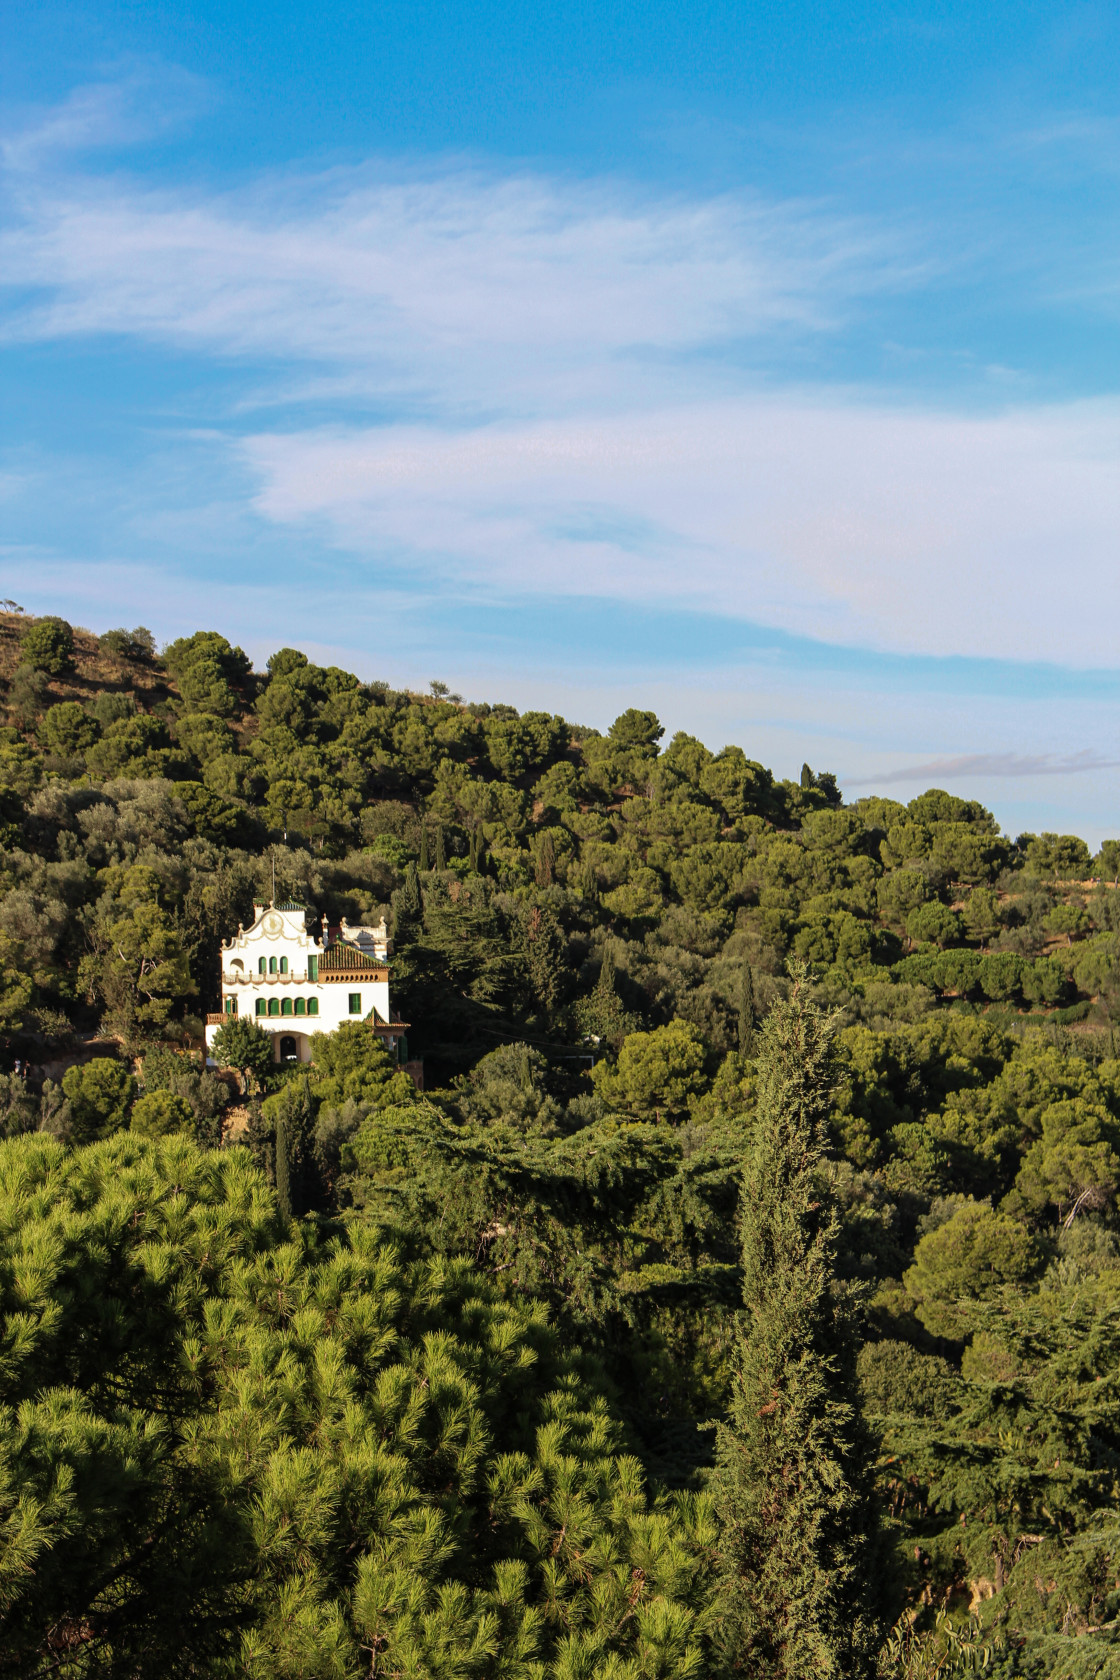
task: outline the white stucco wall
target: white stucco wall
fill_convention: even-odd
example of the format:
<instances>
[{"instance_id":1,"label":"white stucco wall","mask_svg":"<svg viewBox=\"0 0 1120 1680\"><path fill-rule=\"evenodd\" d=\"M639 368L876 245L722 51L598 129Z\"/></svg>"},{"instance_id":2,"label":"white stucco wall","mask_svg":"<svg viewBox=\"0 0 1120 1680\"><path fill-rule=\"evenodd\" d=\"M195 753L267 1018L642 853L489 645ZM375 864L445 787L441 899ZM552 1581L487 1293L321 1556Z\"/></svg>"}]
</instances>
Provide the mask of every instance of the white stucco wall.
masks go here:
<instances>
[{"instance_id":1,"label":"white stucco wall","mask_svg":"<svg viewBox=\"0 0 1120 1680\"><path fill-rule=\"evenodd\" d=\"M363 1020L374 1011L382 1023L390 1022L389 979L386 928L351 928L341 923L341 949L352 949L377 965L326 977L310 978L317 963L321 966L327 953L326 937L307 930L305 910L257 905L253 924L222 945L222 1011L206 1023L206 1042L209 1049L224 1017L231 1013L252 1019L277 1037L277 1057L280 1037L291 1035L300 1061L310 1060L309 1039L312 1033L333 1031L344 1021ZM317 1012L306 1012L313 1001ZM305 1013L296 1013L301 1003Z\"/></svg>"}]
</instances>

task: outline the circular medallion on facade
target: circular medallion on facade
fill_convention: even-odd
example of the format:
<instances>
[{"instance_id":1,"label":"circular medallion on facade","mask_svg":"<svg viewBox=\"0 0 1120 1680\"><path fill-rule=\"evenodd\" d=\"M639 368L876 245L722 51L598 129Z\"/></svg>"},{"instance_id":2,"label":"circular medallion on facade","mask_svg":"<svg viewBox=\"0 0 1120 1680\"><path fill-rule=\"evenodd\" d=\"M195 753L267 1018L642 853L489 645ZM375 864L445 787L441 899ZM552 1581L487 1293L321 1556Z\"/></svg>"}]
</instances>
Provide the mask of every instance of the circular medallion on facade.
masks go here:
<instances>
[{"instance_id":1,"label":"circular medallion on facade","mask_svg":"<svg viewBox=\"0 0 1120 1680\"><path fill-rule=\"evenodd\" d=\"M263 918L263 927L266 934L277 935L283 931L283 922L281 916L274 912L270 912Z\"/></svg>"}]
</instances>

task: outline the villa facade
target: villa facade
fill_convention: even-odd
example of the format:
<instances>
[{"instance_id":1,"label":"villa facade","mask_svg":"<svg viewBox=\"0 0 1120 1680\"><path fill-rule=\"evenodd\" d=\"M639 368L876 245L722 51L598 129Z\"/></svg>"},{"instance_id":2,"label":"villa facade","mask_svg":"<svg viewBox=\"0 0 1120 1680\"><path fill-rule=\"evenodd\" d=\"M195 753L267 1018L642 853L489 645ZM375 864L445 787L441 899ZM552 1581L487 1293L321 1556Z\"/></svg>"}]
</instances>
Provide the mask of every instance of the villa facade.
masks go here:
<instances>
[{"instance_id":1,"label":"villa facade","mask_svg":"<svg viewBox=\"0 0 1120 1680\"><path fill-rule=\"evenodd\" d=\"M221 1010L207 1016L206 1041L208 1050L221 1024L233 1016L249 1016L274 1035L274 1052L278 1062L310 1061L310 1035L334 1030L345 1021L365 1020L396 1053L408 1025L391 1017L389 985L389 938L384 919L375 927L351 927L344 919L333 931L324 917L318 930L309 924L305 905L292 903L254 905L254 921L222 945Z\"/></svg>"}]
</instances>

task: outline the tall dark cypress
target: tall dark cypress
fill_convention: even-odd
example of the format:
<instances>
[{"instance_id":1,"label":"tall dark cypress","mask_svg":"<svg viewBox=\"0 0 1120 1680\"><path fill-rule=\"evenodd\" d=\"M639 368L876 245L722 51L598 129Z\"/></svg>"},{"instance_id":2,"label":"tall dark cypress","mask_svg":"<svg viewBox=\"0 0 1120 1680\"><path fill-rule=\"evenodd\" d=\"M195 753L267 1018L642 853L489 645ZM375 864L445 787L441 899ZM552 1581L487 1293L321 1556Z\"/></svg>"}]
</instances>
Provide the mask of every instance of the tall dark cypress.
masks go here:
<instances>
[{"instance_id":1,"label":"tall dark cypress","mask_svg":"<svg viewBox=\"0 0 1120 1680\"><path fill-rule=\"evenodd\" d=\"M730 1672L771 1680L864 1680L875 1672L875 1657L884 1632L878 1608L878 1536L871 1484L871 1449L858 1409L854 1312L833 1274L838 1218L824 1172L826 1126L834 1079L831 1023L812 1005L804 968L795 971L791 995L772 1010L758 1039L759 1090L755 1141L744 1173L741 1206L745 1314L739 1338L730 1422L720 1428L714 1489L721 1528L718 1595L725 1655Z\"/></svg>"},{"instance_id":2,"label":"tall dark cypress","mask_svg":"<svg viewBox=\"0 0 1120 1680\"><path fill-rule=\"evenodd\" d=\"M750 963L744 963L740 986L738 1030L738 1048L743 1055L753 1054L755 1036L756 1016L752 969Z\"/></svg>"},{"instance_id":3,"label":"tall dark cypress","mask_svg":"<svg viewBox=\"0 0 1120 1680\"><path fill-rule=\"evenodd\" d=\"M394 938L399 945L415 938L421 924L423 913L423 897L417 864L411 861L406 868L403 885L392 896Z\"/></svg>"},{"instance_id":4,"label":"tall dark cypress","mask_svg":"<svg viewBox=\"0 0 1120 1680\"><path fill-rule=\"evenodd\" d=\"M421 872L426 872L430 869L428 836L428 825L422 821L418 867Z\"/></svg>"},{"instance_id":5,"label":"tall dark cypress","mask_svg":"<svg viewBox=\"0 0 1120 1680\"><path fill-rule=\"evenodd\" d=\"M435 851L434 866L437 871L442 871L446 869L446 856L444 828L442 824L437 824L435 834Z\"/></svg>"}]
</instances>

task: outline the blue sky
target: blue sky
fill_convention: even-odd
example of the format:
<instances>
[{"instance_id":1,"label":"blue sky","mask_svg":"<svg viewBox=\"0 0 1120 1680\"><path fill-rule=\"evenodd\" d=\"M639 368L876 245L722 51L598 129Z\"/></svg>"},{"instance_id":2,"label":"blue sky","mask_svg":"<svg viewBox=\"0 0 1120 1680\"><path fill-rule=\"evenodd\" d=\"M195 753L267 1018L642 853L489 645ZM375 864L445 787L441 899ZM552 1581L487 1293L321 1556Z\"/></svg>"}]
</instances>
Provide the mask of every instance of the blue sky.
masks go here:
<instances>
[{"instance_id":1,"label":"blue sky","mask_svg":"<svg viewBox=\"0 0 1120 1680\"><path fill-rule=\"evenodd\" d=\"M933 782L987 801L1007 827L1116 834L1120 725L1120 17L1112 5L341 5L118 3L25 6L8 24L0 80L1 593L99 629L144 621L163 638L203 625L225 629L260 660L282 643L412 687L438 676L470 696L546 706L600 727L633 702L718 746L733 739L783 774L830 767L850 796L881 789L904 799Z\"/></svg>"}]
</instances>

